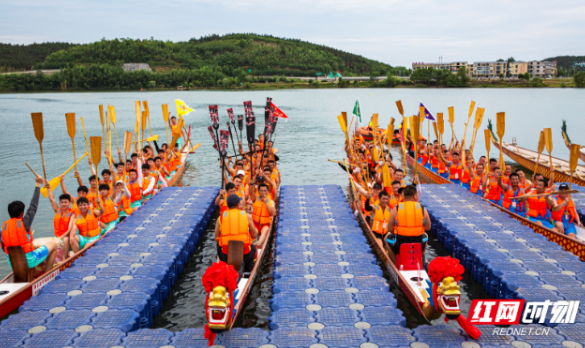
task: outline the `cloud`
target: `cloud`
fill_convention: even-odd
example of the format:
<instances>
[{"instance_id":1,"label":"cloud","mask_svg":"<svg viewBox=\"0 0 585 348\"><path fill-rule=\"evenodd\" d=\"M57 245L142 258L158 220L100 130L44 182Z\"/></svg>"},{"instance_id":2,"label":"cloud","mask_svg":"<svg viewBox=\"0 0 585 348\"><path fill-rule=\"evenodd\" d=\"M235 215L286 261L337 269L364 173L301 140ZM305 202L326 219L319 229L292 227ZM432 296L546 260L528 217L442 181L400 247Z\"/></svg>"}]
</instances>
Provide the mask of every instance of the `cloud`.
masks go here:
<instances>
[{"instance_id":1,"label":"cloud","mask_svg":"<svg viewBox=\"0 0 585 348\"><path fill-rule=\"evenodd\" d=\"M469 61L492 60L511 56L525 60L540 59L561 54L583 54L576 42L581 42L585 32L582 20L585 16L585 5L582 0L564 0L553 2L542 0L494 0L488 3L458 0L444 1L420 0L405 1L391 0L293 0L268 2L257 0L179 0L168 2L160 0L90 1L57 0L50 2L34 0L5 3L0 18L0 42L27 43L47 41L91 42L105 37L109 39L127 37L179 41L211 34L246 33L270 34L281 37L296 38L333 47L391 64L408 66L415 61L436 61L440 55L444 61L459 60Z\"/></svg>"}]
</instances>

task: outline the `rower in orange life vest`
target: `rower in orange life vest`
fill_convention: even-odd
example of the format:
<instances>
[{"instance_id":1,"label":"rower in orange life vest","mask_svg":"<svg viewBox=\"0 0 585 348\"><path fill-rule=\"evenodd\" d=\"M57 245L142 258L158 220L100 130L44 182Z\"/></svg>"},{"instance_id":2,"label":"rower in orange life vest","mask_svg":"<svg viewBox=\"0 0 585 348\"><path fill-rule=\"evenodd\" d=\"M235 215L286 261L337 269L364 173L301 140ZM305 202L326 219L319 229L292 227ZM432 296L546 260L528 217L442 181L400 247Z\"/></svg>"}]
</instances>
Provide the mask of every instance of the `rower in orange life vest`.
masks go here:
<instances>
[{"instance_id":1,"label":"rower in orange life vest","mask_svg":"<svg viewBox=\"0 0 585 348\"><path fill-rule=\"evenodd\" d=\"M417 187L410 185L403 189L402 193L403 197L403 201L398 204L397 208L391 211L387 230L388 234L383 239L388 242L393 252L390 255L394 262L396 262L396 256L400 251L401 244L417 243L421 243L422 254L424 255L428 238L425 232L431 230L431 221L427 211L418 201Z\"/></svg>"},{"instance_id":2,"label":"rower in orange life vest","mask_svg":"<svg viewBox=\"0 0 585 348\"><path fill-rule=\"evenodd\" d=\"M96 175L93 175L89 177L89 181L90 185L88 188L88 192L86 196L84 196L88 199L89 203L95 206L95 199L98 194L98 186L97 188L98 183ZM80 187L84 186L80 176L77 176L77 180ZM90 166L91 164L91 158L90 160ZM92 173L93 171L93 166L92 168Z\"/></svg>"},{"instance_id":3,"label":"rower in orange life vest","mask_svg":"<svg viewBox=\"0 0 585 348\"><path fill-rule=\"evenodd\" d=\"M560 232L565 234L574 239L576 232L575 228L575 224L582 228L584 228L576 211L575 205L569 193L565 193L570 190L568 185L563 183L559 187L559 194L554 197L555 204L552 209L552 219L556 227Z\"/></svg>"},{"instance_id":4,"label":"rower in orange life vest","mask_svg":"<svg viewBox=\"0 0 585 348\"><path fill-rule=\"evenodd\" d=\"M371 206L366 201L366 210L371 212L372 220L372 230L376 238L383 240L383 238L386 234L388 230L388 226L390 219L391 212L391 208L388 206L389 202L389 194L385 191L381 191L378 196L379 197L378 204Z\"/></svg>"},{"instance_id":5,"label":"rower in orange life vest","mask_svg":"<svg viewBox=\"0 0 585 348\"><path fill-rule=\"evenodd\" d=\"M144 164L140 167L142 168L142 172L140 176L143 178L141 182L142 192L143 197L142 202L143 203L150 199L154 193L155 185L156 181L154 177L151 176L150 170L150 166L148 164Z\"/></svg>"},{"instance_id":6,"label":"rower in orange life vest","mask_svg":"<svg viewBox=\"0 0 585 348\"><path fill-rule=\"evenodd\" d=\"M132 214L133 210L131 206L131 194L126 185L124 181L120 180L116 181L116 186L117 192L116 197L114 201L117 205L117 211L119 218L119 222L123 221Z\"/></svg>"},{"instance_id":7,"label":"rower in orange life vest","mask_svg":"<svg viewBox=\"0 0 585 348\"><path fill-rule=\"evenodd\" d=\"M461 182L462 170L462 166L459 160L459 153L457 152L453 152L452 155L453 160L451 161L446 161L446 159L442 157L441 156L441 160L445 163L447 170L449 174L449 180L455 184L460 184Z\"/></svg>"},{"instance_id":8,"label":"rower in orange life vest","mask_svg":"<svg viewBox=\"0 0 585 348\"><path fill-rule=\"evenodd\" d=\"M219 260L227 263L228 253L228 245L230 240L243 241L244 245L244 272L251 272L253 268L256 251L255 245L251 242L257 237L258 232L254 224L252 214L243 210L243 206L242 199L235 194L231 194L226 198L228 210L224 211L217 220L215 228L215 236L219 243L218 256Z\"/></svg>"},{"instance_id":9,"label":"rower in orange life vest","mask_svg":"<svg viewBox=\"0 0 585 348\"><path fill-rule=\"evenodd\" d=\"M117 207L118 203L117 201L118 197L117 186L114 186L114 190L111 191L109 186L105 184L100 184L99 188L99 192L101 204L103 211L101 215L99 220L99 224L101 229L101 235L105 234L110 231L118 224L119 220L119 215L117 211Z\"/></svg>"},{"instance_id":10,"label":"rower in orange life vest","mask_svg":"<svg viewBox=\"0 0 585 348\"><path fill-rule=\"evenodd\" d=\"M130 206L133 211L136 211L142 204L143 195L141 181L142 183L142 171L140 168L140 176L134 168L129 171L129 180L127 184L127 187L130 193Z\"/></svg>"},{"instance_id":11,"label":"rower in orange life vest","mask_svg":"<svg viewBox=\"0 0 585 348\"><path fill-rule=\"evenodd\" d=\"M439 145L437 140L434 140L433 150L430 156L431 168L432 171L436 173L438 172L440 160L439 157L440 152Z\"/></svg>"},{"instance_id":12,"label":"rower in orange life vest","mask_svg":"<svg viewBox=\"0 0 585 348\"><path fill-rule=\"evenodd\" d=\"M58 204L54 197L53 191L49 188L47 191L49 200L55 213L53 220L54 233L56 237L63 241L63 253L64 259L68 259L70 248L71 233L76 220L76 213L70 208L71 200L72 200L70 195L66 193L60 195Z\"/></svg>"},{"instance_id":13,"label":"rower in orange life vest","mask_svg":"<svg viewBox=\"0 0 585 348\"><path fill-rule=\"evenodd\" d=\"M181 147L183 144L183 139L187 139L188 138L185 133L183 129L178 129L179 125L177 118L175 116L171 116L169 120L169 127L171 128L173 136L175 134L179 134L179 137L177 141L178 146Z\"/></svg>"},{"instance_id":14,"label":"rower in orange life vest","mask_svg":"<svg viewBox=\"0 0 585 348\"><path fill-rule=\"evenodd\" d=\"M354 180L352 176L350 175L349 179L352 180L357 191L362 197L362 205L361 209L365 212L365 218L367 223L371 226L372 222L371 211L366 209L367 206L374 206L379 204L379 195L383 189L381 184L377 183L373 185L371 193L366 192L366 190Z\"/></svg>"},{"instance_id":15,"label":"rower in orange life vest","mask_svg":"<svg viewBox=\"0 0 585 348\"><path fill-rule=\"evenodd\" d=\"M501 175L501 170L498 166L494 167L492 172L488 174L489 178L486 184L484 198L496 204L501 205L502 195L502 190L498 183L499 178Z\"/></svg>"},{"instance_id":16,"label":"rower in orange life vest","mask_svg":"<svg viewBox=\"0 0 585 348\"><path fill-rule=\"evenodd\" d=\"M71 245L73 251L77 252L100 238L101 234L101 229L99 225L99 218L103 211L99 196L96 199L96 204L98 204L98 208L92 210L86 197L79 198L77 202L80 212L76 217L76 223L72 230Z\"/></svg>"},{"instance_id":17,"label":"rower in orange life vest","mask_svg":"<svg viewBox=\"0 0 585 348\"><path fill-rule=\"evenodd\" d=\"M480 163L477 163L475 170L469 170L470 178L470 186L469 191L479 196L483 197L484 195L487 178L484 172L484 164Z\"/></svg>"},{"instance_id":18,"label":"rower in orange life vest","mask_svg":"<svg viewBox=\"0 0 585 348\"><path fill-rule=\"evenodd\" d=\"M518 169L514 172L519 175L519 186L525 190L526 191L530 186L531 188L532 183L530 180L526 179L525 175L522 169Z\"/></svg>"},{"instance_id":19,"label":"rower in orange life vest","mask_svg":"<svg viewBox=\"0 0 585 348\"><path fill-rule=\"evenodd\" d=\"M527 201L527 219L541 226L552 229L558 232L558 229L551 222L551 206L556 206L556 203L550 195L540 195L542 196L530 197L522 197L517 200L523 202ZM536 188L527 193L530 195L545 194L546 190L544 181L536 180L535 181Z\"/></svg>"},{"instance_id":20,"label":"rower in orange life vest","mask_svg":"<svg viewBox=\"0 0 585 348\"><path fill-rule=\"evenodd\" d=\"M215 200L215 204L220 207L220 215L224 212L228 210L227 203L227 198L229 195L236 194L236 187L234 183L230 182L225 185L225 191L224 189L220 189L219 193ZM234 181L241 181L241 179L238 175L234 179Z\"/></svg>"},{"instance_id":21,"label":"rower in orange life vest","mask_svg":"<svg viewBox=\"0 0 585 348\"><path fill-rule=\"evenodd\" d=\"M396 169L395 172L394 176L394 180L400 182L401 187L406 187L406 184L404 180L404 171L401 169Z\"/></svg>"},{"instance_id":22,"label":"rower in orange life vest","mask_svg":"<svg viewBox=\"0 0 585 348\"><path fill-rule=\"evenodd\" d=\"M427 147L424 140L421 140L418 145L417 150L418 148L418 163L423 164L421 165L426 166L427 163L429 158L429 155L427 151Z\"/></svg>"},{"instance_id":23,"label":"rower in orange life vest","mask_svg":"<svg viewBox=\"0 0 585 348\"><path fill-rule=\"evenodd\" d=\"M511 173L509 177L508 184L504 183L502 175L498 177L498 184L501 188L503 192L503 196L501 204L503 207L520 216L525 217L526 215L524 206L524 202L520 202L515 198L525 194L524 190L519 186L519 175L515 173Z\"/></svg>"},{"instance_id":24,"label":"rower in orange life vest","mask_svg":"<svg viewBox=\"0 0 585 348\"><path fill-rule=\"evenodd\" d=\"M45 269L46 273L53 267L57 249L57 245L53 240L35 249L33 236L31 232L31 226L37 211L41 185L44 183L48 190L50 190L50 186L48 182L38 175L35 180L36 184L35 190L27 211L25 216L25 204L20 201L13 201L8 206L8 213L11 218L2 224L0 239L0 246L8 256L8 248L9 247L22 247L27 261L28 266L31 270L46 260ZM8 257L8 262L10 265L10 258Z\"/></svg>"},{"instance_id":25,"label":"rower in orange life vest","mask_svg":"<svg viewBox=\"0 0 585 348\"><path fill-rule=\"evenodd\" d=\"M273 218L276 215L275 202L268 197L269 189L267 184L260 180L257 180L253 188L250 189L250 198L251 200L247 206L251 206L253 221L256 228L260 236L257 244L262 245L270 233L270 228Z\"/></svg>"},{"instance_id":26,"label":"rower in orange life vest","mask_svg":"<svg viewBox=\"0 0 585 348\"><path fill-rule=\"evenodd\" d=\"M505 169L503 173L502 180L503 183L505 184L509 184L509 177L512 173L511 165L505 165Z\"/></svg>"}]
</instances>

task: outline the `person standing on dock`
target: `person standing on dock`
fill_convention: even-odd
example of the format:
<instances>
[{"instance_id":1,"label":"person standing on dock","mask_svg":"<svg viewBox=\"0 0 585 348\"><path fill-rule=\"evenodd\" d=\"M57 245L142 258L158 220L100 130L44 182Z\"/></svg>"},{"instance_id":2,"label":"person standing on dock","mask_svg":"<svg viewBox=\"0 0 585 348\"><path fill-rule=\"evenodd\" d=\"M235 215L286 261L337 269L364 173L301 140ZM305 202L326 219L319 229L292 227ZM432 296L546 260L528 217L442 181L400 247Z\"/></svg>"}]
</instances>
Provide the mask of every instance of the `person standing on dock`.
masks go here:
<instances>
[{"instance_id":1,"label":"person standing on dock","mask_svg":"<svg viewBox=\"0 0 585 348\"><path fill-rule=\"evenodd\" d=\"M228 210L221 214L216 223L215 230L215 236L219 243L218 257L220 261L227 262L229 252L228 247L229 241L242 241L244 244L244 256L243 260L244 266L244 272L251 272L253 268L256 249L252 241L258 236L258 232L256 228L251 214L243 210L243 205L242 200L237 194L231 194L226 198Z\"/></svg>"},{"instance_id":2,"label":"person standing on dock","mask_svg":"<svg viewBox=\"0 0 585 348\"><path fill-rule=\"evenodd\" d=\"M570 194L566 193L569 189L569 185L564 183L559 186L559 191L560 193L553 198L555 202L551 215L556 228L562 233L566 234L571 238L575 238L576 231L575 228L575 224L580 227L584 228L576 211L575 206Z\"/></svg>"}]
</instances>

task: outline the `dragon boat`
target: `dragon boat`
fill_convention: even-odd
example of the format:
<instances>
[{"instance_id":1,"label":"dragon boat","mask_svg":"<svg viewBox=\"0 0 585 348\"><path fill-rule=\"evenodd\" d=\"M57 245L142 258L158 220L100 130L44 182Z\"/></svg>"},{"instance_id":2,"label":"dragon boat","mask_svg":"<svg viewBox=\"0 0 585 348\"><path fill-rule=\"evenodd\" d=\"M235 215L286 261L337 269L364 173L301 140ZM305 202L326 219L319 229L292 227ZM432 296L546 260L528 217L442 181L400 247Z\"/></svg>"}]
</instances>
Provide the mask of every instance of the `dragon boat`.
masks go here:
<instances>
[{"instance_id":1,"label":"dragon boat","mask_svg":"<svg viewBox=\"0 0 585 348\"><path fill-rule=\"evenodd\" d=\"M13 271L0 281L0 317L1 319L20 307L23 303L32 297L37 295L41 288L54 279L62 271L70 267L74 261L83 256L86 251L98 242L96 241L87 245L87 247L68 257L61 257L62 261L55 265L52 269L47 272L43 271L45 263L42 263L33 269L28 268L25 256L21 248L10 254L12 262ZM181 165L175 174L168 181L168 186L176 186L181 179L185 171L187 156L199 147L199 144L187 151L183 151L181 155ZM35 239L33 242L37 247L54 238L51 237ZM58 254L63 255L62 250L58 250Z\"/></svg>"}]
</instances>

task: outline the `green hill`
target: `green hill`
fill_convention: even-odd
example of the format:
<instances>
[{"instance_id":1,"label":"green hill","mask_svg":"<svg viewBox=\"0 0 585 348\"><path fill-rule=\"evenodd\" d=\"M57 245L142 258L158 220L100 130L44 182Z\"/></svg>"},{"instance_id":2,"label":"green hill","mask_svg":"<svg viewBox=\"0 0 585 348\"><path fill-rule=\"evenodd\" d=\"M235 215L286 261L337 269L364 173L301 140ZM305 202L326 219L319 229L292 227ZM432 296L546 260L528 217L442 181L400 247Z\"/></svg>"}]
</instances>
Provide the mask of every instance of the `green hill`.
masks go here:
<instances>
[{"instance_id":1,"label":"green hill","mask_svg":"<svg viewBox=\"0 0 585 348\"><path fill-rule=\"evenodd\" d=\"M553 57L545 59L543 60L548 61L550 61L557 60L557 69L562 69L566 71L574 69L573 68L573 63L576 62L581 62L585 61L585 56L556 56L558 57Z\"/></svg>"},{"instance_id":2,"label":"green hill","mask_svg":"<svg viewBox=\"0 0 585 348\"><path fill-rule=\"evenodd\" d=\"M318 73L341 71L343 75L370 75L370 71L383 75L399 72L392 66L332 48L294 39L286 39L263 35L247 34L229 34L224 36L214 35L177 43L167 41L122 39L106 40L77 46L51 54L36 68L61 68L77 64L89 65L94 64L106 64L119 67L124 63L149 63L151 67L159 71L166 71L174 69L200 69L206 66L219 67L228 75L235 75L232 69L243 69L246 74L261 75L314 76Z\"/></svg>"},{"instance_id":3,"label":"green hill","mask_svg":"<svg viewBox=\"0 0 585 348\"><path fill-rule=\"evenodd\" d=\"M30 70L36 64L44 61L47 56L54 52L72 47L74 44L58 42L52 43L36 43L28 45L16 45L0 43L0 71Z\"/></svg>"}]
</instances>

